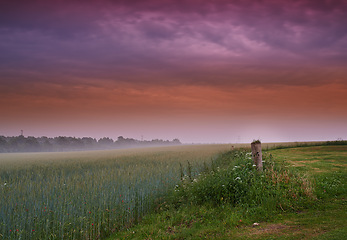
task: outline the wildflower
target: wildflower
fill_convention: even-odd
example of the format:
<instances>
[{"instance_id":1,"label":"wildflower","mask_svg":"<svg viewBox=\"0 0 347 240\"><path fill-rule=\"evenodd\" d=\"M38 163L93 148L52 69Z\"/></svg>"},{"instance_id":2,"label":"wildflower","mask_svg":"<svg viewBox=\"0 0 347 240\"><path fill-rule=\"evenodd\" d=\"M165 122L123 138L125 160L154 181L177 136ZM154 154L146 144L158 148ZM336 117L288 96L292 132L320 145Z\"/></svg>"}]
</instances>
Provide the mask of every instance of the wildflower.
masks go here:
<instances>
[{"instance_id":1,"label":"wildflower","mask_svg":"<svg viewBox=\"0 0 347 240\"><path fill-rule=\"evenodd\" d=\"M256 165L254 164L251 166L256 167Z\"/></svg>"},{"instance_id":2,"label":"wildflower","mask_svg":"<svg viewBox=\"0 0 347 240\"><path fill-rule=\"evenodd\" d=\"M236 177L235 180L241 180L241 178L240 177Z\"/></svg>"}]
</instances>

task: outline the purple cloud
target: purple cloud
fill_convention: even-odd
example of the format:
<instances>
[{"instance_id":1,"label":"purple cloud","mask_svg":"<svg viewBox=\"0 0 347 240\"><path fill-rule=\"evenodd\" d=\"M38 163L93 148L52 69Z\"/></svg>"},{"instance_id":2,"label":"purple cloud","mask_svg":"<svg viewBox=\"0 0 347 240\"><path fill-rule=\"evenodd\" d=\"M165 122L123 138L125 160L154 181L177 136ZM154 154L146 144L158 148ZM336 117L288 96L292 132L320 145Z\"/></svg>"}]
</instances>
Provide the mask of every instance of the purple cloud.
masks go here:
<instances>
[{"instance_id":1,"label":"purple cloud","mask_svg":"<svg viewBox=\"0 0 347 240\"><path fill-rule=\"evenodd\" d=\"M1 83L34 81L50 82L75 82L79 79L100 79L97 81L144 82L162 84L211 84L216 85L253 84L259 82L266 84L299 84L325 81L335 79L346 81L346 66L347 30L346 21L347 5L346 1L311 1L307 0L287 1L170 1L105 1L14 1L2 3L0 14L0 65Z\"/></svg>"}]
</instances>

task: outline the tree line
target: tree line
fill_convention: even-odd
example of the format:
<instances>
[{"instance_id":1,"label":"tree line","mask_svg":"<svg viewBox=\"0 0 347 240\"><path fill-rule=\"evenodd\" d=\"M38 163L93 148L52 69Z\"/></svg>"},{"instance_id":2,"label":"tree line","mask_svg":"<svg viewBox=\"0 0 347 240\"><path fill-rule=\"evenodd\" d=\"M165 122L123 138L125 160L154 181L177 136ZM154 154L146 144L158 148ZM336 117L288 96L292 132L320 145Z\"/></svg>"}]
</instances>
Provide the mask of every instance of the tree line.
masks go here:
<instances>
[{"instance_id":1,"label":"tree line","mask_svg":"<svg viewBox=\"0 0 347 240\"><path fill-rule=\"evenodd\" d=\"M137 147L156 146L177 145L181 144L180 140L176 138L171 141L168 140L156 139L148 141L149 140L138 140L131 138L124 138L123 136L119 136L116 141L111 138L104 137L97 140L96 138L86 137L81 138L61 136L52 138L44 136L42 137L36 137L30 136L26 137L22 135L9 137L7 136L0 136L0 152L4 153L7 152L47 152L68 151L91 150L111 149L124 148Z\"/></svg>"}]
</instances>

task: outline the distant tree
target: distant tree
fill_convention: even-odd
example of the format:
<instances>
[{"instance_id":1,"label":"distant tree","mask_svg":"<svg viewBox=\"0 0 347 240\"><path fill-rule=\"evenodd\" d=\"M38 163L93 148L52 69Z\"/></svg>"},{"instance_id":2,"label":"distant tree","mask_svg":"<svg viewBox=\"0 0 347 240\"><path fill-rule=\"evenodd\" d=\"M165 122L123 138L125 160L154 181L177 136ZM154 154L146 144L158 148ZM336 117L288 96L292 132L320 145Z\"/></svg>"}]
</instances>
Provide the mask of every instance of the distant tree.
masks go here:
<instances>
[{"instance_id":1,"label":"distant tree","mask_svg":"<svg viewBox=\"0 0 347 240\"><path fill-rule=\"evenodd\" d=\"M117 140L117 142L121 142L125 140L123 136L119 136Z\"/></svg>"},{"instance_id":2,"label":"distant tree","mask_svg":"<svg viewBox=\"0 0 347 240\"><path fill-rule=\"evenodd\" d=\"M9 138L8 145L9 143L9 148L10 152L18 152L25 151L25 145L26 140L24 136L23 135L19 135L21 136L11 137Z\"/></svg>"},{"instance_id":3,"label":"distant tree","mask_svg":"<svg viewBox=\"0 0 347 240\"><path fill-rule=\"evenodd\" d=\"M61 136L57 137L54 138L54 143L53 143L56 149L60 150L58 151L63 151L68 149L69 145L69 141L67 137Z\"/></svg>"},{"instance_id":4,"label":"distant tree","mask_svg":"<svg viewBox=\"0 0 347 240\"><path fill-rule=\"evenodd\" d=\"M28 136L30 137L26 138L25 143L25 149L23 150L30 151L39 151L40 149L40 145L37 139L34 137Z\"/></svg>"},{"instance_id":5,"label":"distant tree","mask_svg":"<svg viewBox=\"0 0 347 240\"><path fill-rule=\"evenodd\" d=\"M147 140L138 140L131 138L124 138L123 136L119 136L115 142L112 138L105 137L101 138L97 141L95 138L87 137L80 138L72 137L58 136L60 137L50 138L44 136L37 138L29 136L27 138L22 135L18 135L20 136L10 137L0 136L0 152L16 152L39 151L59 151L82 150L86 149L109 148L131 147L150 146L181 144L177 138L172 140L173 141L159 139Z\"/></svg>"},{"instance_id":6,"label":"distant tree","mask_svg":"<svg viewBox=\"0 0 347 240\"><path fill-rule=\"evenodd\" d=\"M0 152L7 152L8 150L8 144L5 136L0 136Z\"/></svg>"},{"instance_id":7,"label":"distant tree","mask_svg":"<svg viewBox=\"0 0 347 240\"><path fill-rule=\"evenodd\" d=\"M132 138L124 138L123 136L119 136L116 142L115 143L116 145L124 147L124 146L128 147L133 146L135 146L141 142Z\"/></svg>"},{"instance_id":8,"label":"distant tree","mask_svg":"<svg viewBox=\"0 0 347 240\"><path fill-rule=\"evenodd\" d=\"M172 143L177 144L181 144L180 140L176 138L172 140Z\"/></svg>"},{"instance_id":9,"label":"distant tree","mask_svg":"<svg viewBox=\"0 0 347 240\"><path fill-rule=\"evenodd\" d=\"M70 149L75 150L79 150L83 149L84 145L83 141L81 140L83 139L73 137L69 137L68 139L69 141L69 145Z\"/></svg>"},{"instance_id":10,"label":"distant tree","mask_svg":"<svg viewBox=\"0 0 347 240\"><path fill-rule=\"evenodd\" d=\"M113 139L107 138L109 137L103 137L105 138L100 138L98 141L99 144L106 145L112 145L114 143Z\"/></svg>"},{"instance_id":11,"label":"distant tree","mask_svg":"<svg viewBox=\"0 0 347 240\"><path fill-rule=\"evenodd\" d=\"M52 143L53 141L53 139L43 136L44 137L39 138L38 140L40 144L41 148L41 151L53 151L54 147Z\"/></svg>"},{"instance_id":12,"label":"distant tree","mask_svg":"<svg viewBox=\"0 0 347 240\"><path fill-rule=\"evenodd\" d=\"M97 140L93 138L89 137L83 137L82 140L83 143L86 148L92 148L96 146L97 142Z\"/></svg>"}]
</instances>

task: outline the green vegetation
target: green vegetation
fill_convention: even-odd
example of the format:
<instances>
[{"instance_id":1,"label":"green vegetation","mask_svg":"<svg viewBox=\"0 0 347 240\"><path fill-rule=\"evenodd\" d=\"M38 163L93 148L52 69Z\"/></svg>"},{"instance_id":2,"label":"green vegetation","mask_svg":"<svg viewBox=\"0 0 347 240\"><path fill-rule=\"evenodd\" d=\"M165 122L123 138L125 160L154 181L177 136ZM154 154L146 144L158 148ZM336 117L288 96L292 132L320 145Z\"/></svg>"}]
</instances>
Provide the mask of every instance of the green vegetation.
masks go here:
<instances>
[{"instance_id":1,"label":"green vegetation","mask_svg":"<svg viewBox=\"0 0 347 240\"><path fill-rule=\"evenodd\" d=\"M116 233L110 239L340 239L346 238L347 232L345 225L346 214L347 146L338 141L338 145L327 143L320 146L309 146L298 143L290 143L297 148L281 148L263 152L264 168L263 172L258 172L252 162L250 150L244 149L225 152L231 149L231 145L214 145L167 147L140 149L61 153L0 154L0 235L0 239L103 239L111 234ZM262 144L264 149L279 146L274 144Z\"/></svg>"},{"instance_id":2,"label":"green vegetation","mask_svg":"<svg viewBox=\"0 0 347 240\"><path fill-rule=\"evenodd\" d=\"M146 140L138 140L131 138L124 138L123 136L119 136L115 142L113 139L106 137L101 138L97 141L95 138L87 137L80 138L72 137L68 137L62 136L51 138L45 136L36 138L31 136L25 137L22 135L10 137L6 136L0 136L0 153L19 152L54 152L92 150L109 149L132 148L136 147L161 146L179 145L182 143L177 139L173 139L172 141L159 139L154 139L150 141Z\"/></svg>"},{"instance_id":3,"label":"green vegetation","mask_svg":"<svg viewBox=\"0 0 347 240\"><path fill-rule=\"evenodd\" d=\"M140 224L114 235L109 239L345 239L347 235L346 218L347 172L346 168L347 156L347 147L343 145L336 146L328 144L324 146L318 146L272 150L264 154L264 169L263 173L256 172L251 162L250 155L247 151L234 151L224 154L214 162L211 168L204 168L205 172L196 178L184 177L180 184L175 186L171 194L158 204L156 213L145 216Z\"/></svg>"},{"instance_id":4,"label":"green vegetation","mask_svg":"<svg viewBox=\"0 0 347 240\"><path fill-rule=\"evenodd\" d=\"M167 189L172 189L180 180L180 164L186 164L188 160L195 168L189 174L193 177L221 152L231 147L227 145L203 145L201 146L186 146L151 148L143 149L84 152L56 153L0 154L0 239L99 239L109 235L113 232L126 228L140 220L143 215L153 209L153 201L167 194ZM184 175L188 174L184 171Z\"/></svg>"},{"instance_id":5,"label":"green vegetation","mask_svg":"<svg viewBox=\"0 0 347 240\"><path fill-rule=\"evenodd\" d=\"M267 144L266 147L267 150L272 149L270 150L279 149L283 149L296 147L295 148L303 147L322 146L328 146L333 145L331 146L342 145L347 145L347 141L345 140L336 140L334 141L329 141L319 142L321 141L315 142L300 142L286 143L280 144L282 143L272 144Z\"/></svg>"}]
</instances>

